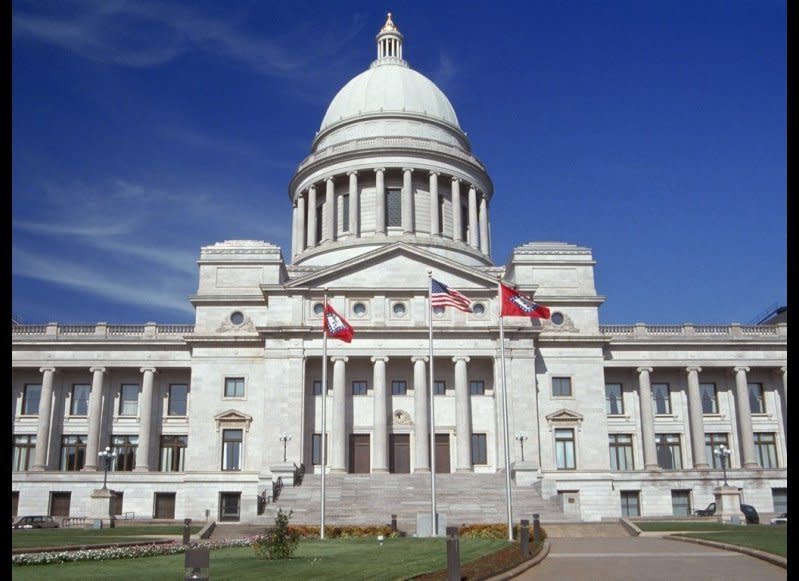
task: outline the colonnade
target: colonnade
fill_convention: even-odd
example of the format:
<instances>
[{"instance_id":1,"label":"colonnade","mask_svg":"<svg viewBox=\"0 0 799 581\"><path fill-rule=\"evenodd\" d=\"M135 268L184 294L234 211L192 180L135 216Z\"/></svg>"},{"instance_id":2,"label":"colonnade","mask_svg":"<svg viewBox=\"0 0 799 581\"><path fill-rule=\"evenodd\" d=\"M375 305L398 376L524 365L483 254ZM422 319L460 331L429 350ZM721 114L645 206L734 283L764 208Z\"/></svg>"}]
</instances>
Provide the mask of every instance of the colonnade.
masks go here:
<instances>
[{"instance_id":1,"label":"colonnade","mask_svg":"<svg viewBox=\"0 0 799 581\"><path fill-rule=\"evenodd\" d=\"M374 187L374 223L361 224L364 184L358 181L367 172L351 171L341 176L331 176L311 185L296 194L293 207L292 256L296 257L306 250L337 240L339 236L345 235L349 238L360 238L365 231L377 235L387 235L386 212L386 171L402 171L401 206L401 229L404 234L421 233L417 226L418 219L414 204L413 169L408 167L394 168L377 167L373 169L374 178L368 180L368 188ZM476 185L450 175L451 231L441 232L441 218L442 206L439 191L441 172L428 171L428 180L429 225L426 231L422 233L438 237L446 237L458 242L462 242L486 256L490 255L488 200L486 194L480 191ZM345 176L348 183L348 190L339 187L337 192L337 184L344 181ZM321 225L317 223L319 208L321 208ZM348 208L344 216L346 206L343 199L348 196ZM462 183L465 191L461 191Z\"/></svg>"}]
</instances>

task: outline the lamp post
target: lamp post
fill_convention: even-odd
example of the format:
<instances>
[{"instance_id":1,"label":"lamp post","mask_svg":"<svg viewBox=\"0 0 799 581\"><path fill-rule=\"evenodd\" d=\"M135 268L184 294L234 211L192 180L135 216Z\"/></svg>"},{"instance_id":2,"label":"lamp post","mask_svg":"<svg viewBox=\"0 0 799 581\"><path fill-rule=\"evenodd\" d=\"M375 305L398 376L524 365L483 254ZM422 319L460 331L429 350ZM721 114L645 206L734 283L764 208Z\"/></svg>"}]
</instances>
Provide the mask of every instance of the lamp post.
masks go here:
<instances>
[{"instance_id":1,"label":"lamp post","mask_svg":"<svg viewBox=\"0 0 799 581\"><path fill-rule=\"evenodd\" d=\"M279 439L283 442L284 452L283 458L283 462L286 462L287 458L286 452L287 442L291 440L292 436L289 434L285 432L284 432L280 435Z\"/></svg>"},{"instance_id":2,"label":"lamp post","mask_svg":"<svg viewBox=\"0 0 799 581\"><path fill-rule=\"evenodd\" d=\"M516 439L520 442L521 452L521 461L524 462L524 449L523 444L524 440L528 439L528 438L525 434L521 432L517 432L515 435L515 439Z\"/></svg>"},{"instance_id":3,"label":"lamp post","mask_svg":"<svg viewBox=\"0 0 799 581\"><path fill-rule=\"evenodd\" d=\"M726 471L726 463L731 454L731 450L722 444L715 448L713 452L716 456L720 458L722 468L723 472L724 482L724 487L728 486Z\"/></svg>"},{"instance_id":4,"label":"lamp post","mask_svg":"<svg viewBox=\"0 0 799 581\"><path fill-rule=\"evenodd\" d=\"M107 475L113 455L111 448L107 446L106 448L98 453L102 460L104 468L104 480L102 489L104 490L107 489Z\"/></svg>"}]
</instances>

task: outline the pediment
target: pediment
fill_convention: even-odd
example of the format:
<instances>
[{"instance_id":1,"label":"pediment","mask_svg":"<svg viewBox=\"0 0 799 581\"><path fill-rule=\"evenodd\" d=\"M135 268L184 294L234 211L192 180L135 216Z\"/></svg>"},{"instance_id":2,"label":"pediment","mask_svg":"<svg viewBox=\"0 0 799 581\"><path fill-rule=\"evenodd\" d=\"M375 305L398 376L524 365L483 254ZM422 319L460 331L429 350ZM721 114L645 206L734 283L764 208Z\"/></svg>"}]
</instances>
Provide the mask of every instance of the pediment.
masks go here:
<instances>
[{"instance_id":1,"label":"pediment","mask_svg":"<svg viewBox=\"0 0 799 581\"><path fill-rule=\"evenodd\" d=\"M214 416L217 430L218 430L222 427L227 428L236 428L241 427L248 430L252 420L252 416L234 409L229 409Z\"/></svg>"},{"instance_id":2,"label":"pediment","mask_svg":"<svg viewBox=\"0 0 799 581\"><path fill-rule=\"evenodd\" d=\"M424 249L401 242L397 242L364 254L339 264L328 266L296 278L286 284L286 288L321 287L355 289L414 289L425 288L428 284L428 271L432 271L432 276L442 282L459 290L471 288L491 288L497 285L495 276L477 267L466 266L455 261L438 255Z\"/></svg>"},{"instance_id":3,"label":"pediment","mask_svg":"<svg viewBox=\"0 0 799 581\"><path fill-rule=\"evenodd\" d=\"M574 411L564 408L547 415L546 418L549 423L557 422L582 423L584 416Z\"/></svg>"}]
</instances>

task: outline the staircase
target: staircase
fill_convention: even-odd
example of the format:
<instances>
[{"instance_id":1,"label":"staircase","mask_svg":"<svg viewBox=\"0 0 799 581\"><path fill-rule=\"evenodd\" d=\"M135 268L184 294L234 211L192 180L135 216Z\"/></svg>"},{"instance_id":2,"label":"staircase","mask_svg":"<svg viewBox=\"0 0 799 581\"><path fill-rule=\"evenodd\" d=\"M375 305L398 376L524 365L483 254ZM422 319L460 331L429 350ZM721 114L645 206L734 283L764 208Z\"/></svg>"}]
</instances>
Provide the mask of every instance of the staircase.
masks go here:
<instances>
[{"instance_id":1,"label":"staircase","mask_svg":"<svg viewBox=\"0 0 799 581\"><path fill-rule=\"evenodd\" d=\"M361 525L390 524L392 514L396 515L399 530L412 534L416 528L417 512L429 513L431 509L431 480L429 474L328 474L326 478L326 525ZM436 474L436 497L437 511L445 516L448 526L481 523L503 523L507 521L505 473L485 474L450 474ZM259 518L259 525L267 526L273 523L278 510L293 511L291 522L297 524L319 525L320 521L321 503L321 475L306 474L301 486L283 488L276 502L270 503ZM513 522L526 518L532 522L532 513L538 513L542 522L580 522L578 517L564 514L556 500L542 499L539 487L518 487L512 485Z\"/></svg>"}]
</instances>

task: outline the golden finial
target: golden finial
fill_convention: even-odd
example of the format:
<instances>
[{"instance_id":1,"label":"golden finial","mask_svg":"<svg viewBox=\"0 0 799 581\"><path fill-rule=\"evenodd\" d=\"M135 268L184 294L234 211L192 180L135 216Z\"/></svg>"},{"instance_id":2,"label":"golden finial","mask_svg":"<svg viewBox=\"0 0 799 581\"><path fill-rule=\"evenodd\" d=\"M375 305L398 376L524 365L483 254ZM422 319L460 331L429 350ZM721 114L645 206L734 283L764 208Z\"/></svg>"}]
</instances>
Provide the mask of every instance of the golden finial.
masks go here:
<instances>
[{"instance_id":1,"label":"golden finial","mask_svg":"<svg viewBox=\"0 0 799 581\"><path fill-rule=\"evenodd\" d=\"M380 33L389 32L399 32L396 26L392 20L392 16L390 12L387 13L387 18L386 22L383 27L380 31Z\"/></svg>"}]
</instances>

